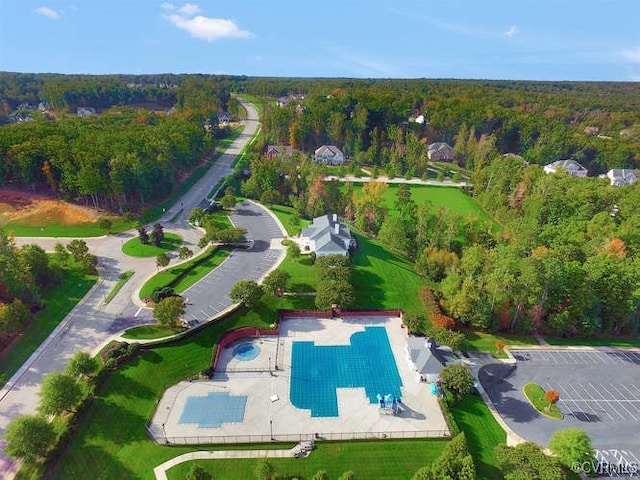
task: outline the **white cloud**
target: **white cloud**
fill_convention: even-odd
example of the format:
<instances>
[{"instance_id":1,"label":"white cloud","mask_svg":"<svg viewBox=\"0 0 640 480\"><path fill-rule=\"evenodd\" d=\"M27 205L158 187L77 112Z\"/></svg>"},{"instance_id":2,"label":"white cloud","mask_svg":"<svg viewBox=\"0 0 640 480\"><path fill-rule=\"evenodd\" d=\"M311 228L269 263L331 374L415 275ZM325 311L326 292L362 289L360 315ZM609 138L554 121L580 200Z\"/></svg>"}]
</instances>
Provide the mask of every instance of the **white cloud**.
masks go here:
<instances>
[{"instance_id":1,"label":"white cloud","mask_svg":"<svg viewBox=\"0 0 640 480\"><path fill-rule=\"evenodd\" d=\"M58 20L61 18L61 14L58 12L48 7L42 6L37 8L36 7L35 12L40 15L41 15L53 20Z\"/></svg>"},{"instance_id":2,"label":"white cloud","mask_svg":"<svg viewBox=\"0 0 640 480\"><path fill-rule=\"evenodd\" d=\"M640 63L640 47L636 47L638 48L631 49L627 49L619 52L619 56L626 60L627 61L633 63Z\"/></svg>"},{"instance_id":3,"label":"white cloud","mask_svg":"<svg viewBox=\"0 0 640 480\"><path fill-rule=\"evenodd\" d=\"M161 8L175 13L163 15L164 18L178 28L185 30L190 33L193 37L209 41L213 41L224 38L248 38L253 36L250 32L240 29L236 23L232 20L209 17L198 14L202 11L198 5L187 3L179 7L169 3L162 3Z\"/></svg>"},{"instance_id":4,"label":"white cloud","mask_svg":"<svg viewBox=\"0 0 640 480\"><path fill-rule=\"evenodd\" d=\"M511 25L507 31L503 32L503 35L509 38L511 38L519 32L518 28L514 25Z\"/></svg>"}]
</instances>

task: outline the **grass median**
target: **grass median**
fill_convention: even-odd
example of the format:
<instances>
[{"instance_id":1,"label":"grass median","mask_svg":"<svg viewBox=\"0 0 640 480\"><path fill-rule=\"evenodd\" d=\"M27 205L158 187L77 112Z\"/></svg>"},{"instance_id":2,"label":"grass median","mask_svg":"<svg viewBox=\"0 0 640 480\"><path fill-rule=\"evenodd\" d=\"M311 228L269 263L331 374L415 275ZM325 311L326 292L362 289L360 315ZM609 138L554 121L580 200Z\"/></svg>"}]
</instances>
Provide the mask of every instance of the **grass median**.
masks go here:
<instances>
[{"instance_id":1,"label":"grass median","mask_svg":"<svg viewBox=\"0 0 640 480\"><path fill-rule=\"evenodd\" d=\"M132 257L153 257L159 254L175 250L179 247L182 242L181 236L171 233L165 233L162 241L158 247L152 243L142 244L139 237L135 237L127 241L122 248L123 253Z\"/></svg>"},{"instance_id":2,"label":"grass median","mask_svg":"<svg viewBox=\"0 0 640 480\"><path fill-rule=\"evenodd\" d=\"M176 293L181 293L201 279L224 261L231 251L229 247L209 247L207 252L187 262L169 268L155 275L144 284L140 291L140 299L150 297L154 290L169 287L173 288Z\"/></svg>"},{"instance_id":3,"label":"grass median","mask_svg":"<svg viewBox=\"0 0 640 480\"><path fill-rule=\"evenodd\" d=\"M541 386L535 383L527 383L523 388L524 393L531 405L541 414L547 417L557 420L562 420L563 415L555 404L551 404L545 400L545 391Z\"/></svg>"}]
</instances>

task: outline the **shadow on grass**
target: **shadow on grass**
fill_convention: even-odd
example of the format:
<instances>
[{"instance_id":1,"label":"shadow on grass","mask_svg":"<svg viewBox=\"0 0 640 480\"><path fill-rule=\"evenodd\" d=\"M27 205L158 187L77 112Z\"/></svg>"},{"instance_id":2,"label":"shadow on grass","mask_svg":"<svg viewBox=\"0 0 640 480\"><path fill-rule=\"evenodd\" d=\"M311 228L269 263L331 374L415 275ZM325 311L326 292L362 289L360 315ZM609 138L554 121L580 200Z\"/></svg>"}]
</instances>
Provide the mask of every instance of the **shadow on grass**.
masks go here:
<instances>
[{"instance_id":1,"label":"shadow on grass","mask_svg":"<svg viewBox=\"0 0 640 480\"><path fill-rule=\"evenodd\" d=\"M465 434L470 451L476 464L477 478L484 479L498 479L503 478L494 453L495 446L506 442L506 435L504 431L497 423L480 397L476 395L471 395L461 400L453 407L452 412L457 424Z\"/></svg>"},{"instance_id":2,"label":"shadow on grass","mask_svg":"<svg viewBox=\"0 0 640 480\"><path fill-rule=\"evenodd\" d=\"M78 479L85 478L89 478L86 471L91 470L91 478L100 479L115 478L119 479L136 478L136 474L124 463L109 453L106 449L91 445L85 445L82 450L82 457L74 458L67 462L67 467L66 471L71 475L67 478L74 478ZM59 475L51 474L56 465L52 465L50 473L44 478L50 478L64 480ZM88 465L93 466L88 470Z\"/></svg>"}]
</instances>

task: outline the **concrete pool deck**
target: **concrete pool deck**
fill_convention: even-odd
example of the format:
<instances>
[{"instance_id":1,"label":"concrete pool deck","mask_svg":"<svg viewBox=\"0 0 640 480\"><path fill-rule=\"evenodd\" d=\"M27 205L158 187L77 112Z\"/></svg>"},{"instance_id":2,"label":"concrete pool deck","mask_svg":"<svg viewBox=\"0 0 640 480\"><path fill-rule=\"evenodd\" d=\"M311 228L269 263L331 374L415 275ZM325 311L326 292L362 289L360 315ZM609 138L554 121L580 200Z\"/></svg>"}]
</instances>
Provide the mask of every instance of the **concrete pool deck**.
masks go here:
<instances>
[{"instance_id":1,"label":"concrete pool deck","mask_svg":"<svg viewBox=\"0 0 640 480\"><path fill-rule=\"evenodd\" d=\"M259 344L261 352L254 360L242 361L232 357L233 347L247 339L233 343L222 352L213 380L180 383L167 390L161 399L148 430L159 443L185 444L240 443L318 439L336 440L378 438L418 438L447 436L449 432L436 397L430 393L429 384L417 382L408 361L406 350L407 333L398 317L351 317L340 319L293 318L281 322L279 336L257 338L250 340ZM364 330L364 326L381 326L385 327L402 382L402 411L397 415L383 415L376 404L369 403L363 388L337 388L339 417L311 417L311 411L299 409L292 405L289 398L292 341L313 341L317 345L349 345L351 335ZM243 422L223 423L219 428L203 428L195 424L178 423L187 399L194 396L205 396L210 392L228 392L233 396L247 396Z\"/></svg>"}]
</instances>

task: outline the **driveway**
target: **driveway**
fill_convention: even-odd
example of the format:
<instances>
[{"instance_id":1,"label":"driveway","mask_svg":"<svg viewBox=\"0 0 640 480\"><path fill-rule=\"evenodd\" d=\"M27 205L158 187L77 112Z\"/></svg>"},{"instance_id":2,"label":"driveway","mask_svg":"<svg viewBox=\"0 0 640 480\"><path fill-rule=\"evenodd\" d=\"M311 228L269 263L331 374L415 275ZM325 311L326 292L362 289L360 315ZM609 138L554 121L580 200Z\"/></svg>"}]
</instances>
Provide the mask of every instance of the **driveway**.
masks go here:
<instances>
[{"instance_id":1,"label":"driveway","mask_svg":"<svg viewBox=\"0 0 640 480\"><path fill-rule=\"evenodd\" d=\"M156 273L155 259L151 258L131 258L120 252L124 242L136 235L134 231L116 235L85 239L92 253L98 255L100 275L99 281L0 391L0 437L8 425L17 416L35 413L39 400L38 394L43 376L53 371L62 370L70 357L78 350L95 352L117 331L141 323L149 323L152 315L133 301L134 295L149 277ZM258 127L258 114L251 104L241 102L247 111L248 118L244 122L245 128L243 132L200 180L158 221L165 226L165 231L178 233L187 243L195 246L201 234L187 223L189 212L202 201L218 181L232 172L231 163L235 157L251 139ZM241 269L245 278L259 278L274 265L278 257L269 262L275 254L268 248L261 252L257 247L250 261L228 265L229 271L233 271L235 267ZM262 207L253 205L241 207L256 211L251 215L255 220L250 229L258 245L268 244L275 235L273 228L275 222ZM57 242L68 243L72 238L31 238L16 238L16 244L37 243L50 252ZM116 283L121 273L131 270L136 272L108 305L103 305L103 301ZM223 302L228 298L228 292L215 288L207 292L207 306L219 299ZM0 453L0 478L9 478L13 462ZM180 215L174 223L168 223L179 211ZM192 298L193 308L197 310L198 304ZM4 447L4 439L0 439L0 448ZM257 225L265 222L262 228Z\"/></svg>"},{"instance_id":2,"label":"driveway","mask_svg":"<svg viewBox=\"0 0 640 480\"><path fill-rule=\"evenodd\" d=\"M279 264L286 254L285 247L280 243L286 233L265 208L250 201L246 200L237 205L235 213L230 216L233 224L246 230L246 238L254 243L250 250L237 249L233 251L221 265L210 273L199 282L186 290L183 294L187 299L188 306L185 318L192 323L199 323L219 314L232 306L233 302L229 297L229 293L234 284L243 279L259 281L272 269Z\"/></svg>"},{"instance_id":3,"label":"driveway","mask_svg":"<svg viewBox=\"0 0 640 480\"><path fill-rule=\"evenodd\" d=\"M584 430L590 435L599 460L605 460L612 464L640 464L640 354L639 350L605 349L557 349L511 350L517 362L516 366L490 364L480 370L478 378L503 419L516 433L543 446L547 446L549 439L557 430L574 427ZM560 393L560 399L557 405L565 417L560 422L538 414L530 405L523 392L524 385L530 382L538 383L544 390L555 389Z\"/></svg>"}]
</instances>

